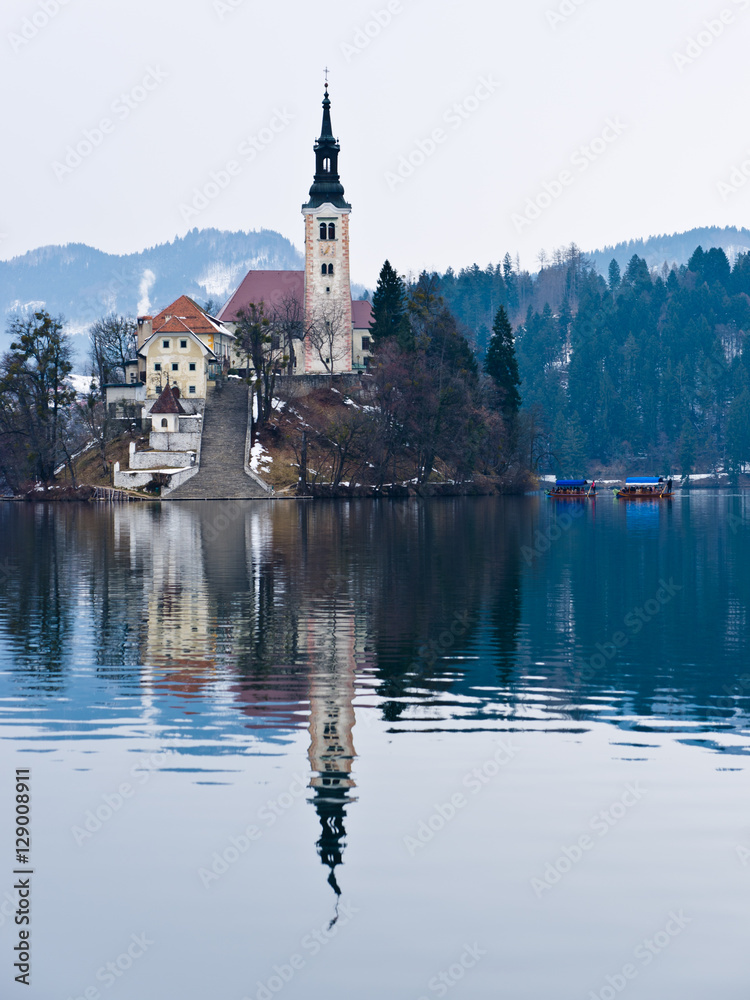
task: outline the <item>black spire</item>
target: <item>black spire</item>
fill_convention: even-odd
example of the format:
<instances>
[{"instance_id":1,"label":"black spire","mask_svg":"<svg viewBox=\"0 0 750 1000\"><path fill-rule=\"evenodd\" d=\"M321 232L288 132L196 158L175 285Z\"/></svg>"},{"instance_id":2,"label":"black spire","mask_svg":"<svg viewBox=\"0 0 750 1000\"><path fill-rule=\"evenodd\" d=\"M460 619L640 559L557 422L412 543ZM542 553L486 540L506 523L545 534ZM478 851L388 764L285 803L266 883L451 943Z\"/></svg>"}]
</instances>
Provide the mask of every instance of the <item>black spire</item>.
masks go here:
<instances>
[{"instance_id":1,"label":"black spire","mask_svg":"<svg viewBox=\"0 0 750 1000\"><path fill-rule=\"evenodd\" d=\"M316 167L313 184L310 190L310 200L302 208L316 208L327 202L338 208L351 208L344 198L344 189L338 174L338 155L341 147L333 134L331 122L330 103L327 82L323 102L323 116L321 134L314 146L316 161Z\"/></svg>"}]
</instances>

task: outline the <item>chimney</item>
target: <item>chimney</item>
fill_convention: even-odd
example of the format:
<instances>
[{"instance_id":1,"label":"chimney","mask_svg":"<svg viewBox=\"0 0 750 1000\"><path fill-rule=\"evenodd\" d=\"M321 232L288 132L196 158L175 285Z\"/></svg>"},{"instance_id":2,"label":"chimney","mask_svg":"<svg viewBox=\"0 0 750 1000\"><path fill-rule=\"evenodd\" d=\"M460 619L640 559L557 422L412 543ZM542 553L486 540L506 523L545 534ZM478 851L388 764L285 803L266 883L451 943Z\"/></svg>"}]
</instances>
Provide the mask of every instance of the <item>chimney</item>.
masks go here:
<instances>
[{"instance_id":1,"label":"chimney","mask_svg":"<svg viewBox=\"0 0 750 1000\"><path fill-rule=\"evenodd\" d=\"M149 316L142 316L137 318L138 332L138 338L137 345L139 350L143 345L151 336L153 331L152 328L153 317Z\"/></svg>"}]
</instances>

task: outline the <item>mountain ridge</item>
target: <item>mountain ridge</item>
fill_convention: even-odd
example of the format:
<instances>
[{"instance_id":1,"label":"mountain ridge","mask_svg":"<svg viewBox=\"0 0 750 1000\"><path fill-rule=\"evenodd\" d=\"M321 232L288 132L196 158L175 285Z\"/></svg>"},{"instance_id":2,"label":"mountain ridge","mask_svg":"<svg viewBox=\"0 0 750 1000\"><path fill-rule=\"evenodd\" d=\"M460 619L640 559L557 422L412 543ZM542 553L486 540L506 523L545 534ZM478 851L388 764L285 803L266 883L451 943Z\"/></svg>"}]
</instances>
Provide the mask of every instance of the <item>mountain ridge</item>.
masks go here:
<instances>
[{"instance_id":1,"label":"mountain ridge","mask_svg":"<svg viewBox=\"0 0 750 1000\"><path fill-rule=\"evenodd\" d=\"M0 330L0 351L10 343L5 330L11 315L30 308L44 308L54 315L63 315L71 334L83 334L98 317L111 312L130 315L155 311L185 293L203 305L209 300L223 304L249 269L272 270L303 269L304 254L288 239L272 229L237 231L193 228L187 235L128 254L112 254L78 242L61 245L50 244L0 262L0 311L6 319ZM737 253L750 251L750 229L731 227L699 227L681 233L665 234L619 242L584 254L598 271L606 276L611 259L615 258L623 271L633 254L645 258L650 268L686 263L696 246L724 248L731 260ZM355 297L364 293L364 286L353 286Z\"/></svg>"},{"instance_id":2,"label":"mountain ridge","mask_svg":"<svg viewBox=\"0 0 750 1000\"><path fill-rule=\"evenodd\" d=\"M732 264L738 253L750 251L750 230L745 228L708 226L694 228L680 233L662 234L624 241L592 251L584 252L584 256L589 259L599 273L606 277L610 261L615 259L623 272L634 254L645 259L650 269L656 267L686 264L698 244L705 250L716 247L724 249Z\"/></svg>"}]
</instances>

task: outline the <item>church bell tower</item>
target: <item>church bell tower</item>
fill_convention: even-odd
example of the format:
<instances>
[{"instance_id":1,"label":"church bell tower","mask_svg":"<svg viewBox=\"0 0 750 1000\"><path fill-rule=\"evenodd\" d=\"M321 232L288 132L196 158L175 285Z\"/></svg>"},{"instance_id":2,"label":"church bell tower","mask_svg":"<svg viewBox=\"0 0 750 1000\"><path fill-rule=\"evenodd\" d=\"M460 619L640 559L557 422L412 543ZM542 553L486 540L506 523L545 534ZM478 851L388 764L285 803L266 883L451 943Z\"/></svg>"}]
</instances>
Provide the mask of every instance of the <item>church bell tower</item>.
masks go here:
<instances>
[{"instance_id":1,"label":"church bell tower","mask_svg":"<svg viewBox=\"0 0 750 1000\"><path fill-rule=\"evenodd\" d=\"M326 80L323 104L323 118L320 136L315 143L315 174L308 201L302 208L305 224L305 324L306 330L304 372L352 372L352 317L349 260L349 215L352 207L346 202L338 171L339 143L332 131L328 85Z\"/></svg>"}]
</instances>

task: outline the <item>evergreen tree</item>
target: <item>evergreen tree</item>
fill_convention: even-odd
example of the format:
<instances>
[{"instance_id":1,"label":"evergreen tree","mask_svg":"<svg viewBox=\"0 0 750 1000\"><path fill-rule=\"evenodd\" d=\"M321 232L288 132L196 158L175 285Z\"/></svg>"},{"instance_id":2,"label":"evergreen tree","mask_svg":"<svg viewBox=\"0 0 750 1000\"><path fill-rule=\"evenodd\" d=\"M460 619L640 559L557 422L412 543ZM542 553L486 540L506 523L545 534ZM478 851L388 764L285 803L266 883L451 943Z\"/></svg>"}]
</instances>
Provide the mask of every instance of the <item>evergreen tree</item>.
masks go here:
<instances>
[{"instance_id":1,"label":"evergreen tree","mask_svg":"<svg viewBox=\"0 0 750 1000\"><path fill-rule=\"evenodd\" d=\"M573 478L584 477L587 459L587 447L586 436L581 426L578 413L574 412L568 420L560 413L556 419L554 433L558 462L562 476Z\"/></svg>"},{"instance_id":2,"label":"evergreen tree","mask_svg":"<svg viewBox=\"0 0 750 1000\"><path fill-rule=\"evenodd\" d=\"M683 424L679 442L679 458L681 469L683 475L689 475L693 470L696 458L696 437L694 429L690 421L686 419Z\"/></svg>"},{"instance_id":3,"label":"evergreen tree","mask_svg":"<svg viewBox=\"0 0 750 1000\"><path fill-rule=\"evenodd\" d=\"M496 315L484 365L485 372L491 377L502 395L501 409L505 417L512 417L517 414L521 404L521 399L519 391L520 380L512 330L505 308L501 306Z\"/></svg>"},{"instance_id":4,"label":"evergreen tree","mask_svg":"<svg viewBox=\"0 0 750 1000\"><path fill-rule=\"evenodd\" d=\"M651 278L647 263L643 258L633 255L628 264L623 280L624 284L631 285L640 290L651 285Z\"/></svg>"},{"instance_id":5,"label":"evergreen tree","mask_svg":"<svg viewBox=\"0 0 750 1000\"><path fill-rule=\"evenodd\" d=\"M703 271L703 277L709 286L718 281L725 288L729 286L731 271L730 265L723 248L711 248L704 254Z\"/></svg>"},{"instance_id":6,"label":"evergreen tree","mask_svg":"<svg viewBox=\"0 0 750 1000\"><path fill-rule=\"evenodd\" d=\"M729 408L727 420L726 439L726 466L734 483L742 471L744 465L750 462L750 391L746 386L741 393L736 397Z\"/></svg>"},{"instance_id":7,"label":"evergreen tree","mask_svg":"<svg viewBox=\"0 0 750 1000\"><path fill-rule=\"evenodd\" d=\"M693 253L688 262L688 270L703 276L704 252L700 244Z\"/></svg>"},{"instance_id":8,"label":"evergreen tree","mask_svg":"<svg viewBox=\"0 0 750 1000\"><path fill-rule=\"evenodd\" d=\"M39 482L48 483L55 479L55 469L64 455L63 442L67 412L75 398L75 392L66 381L72 369L70 344L61 319L51 317L45 310L28 315L12 318L8 331L14 339L0 362L0 436L7 436L20 442L26 453L29 471Z\"/></svg>"},{"instance_id":9,"label":"evergreen tree","mask_svg":"<svg viewBox=\"0 0 750 1000\"><path fill-rule=\"evenodd\" d=\"M609 264L608 277L608 282L610 291L613 292L618 288L621 278L621 271L618 262L613 258Z\"/></svg>"},{"instance_id":10,"label":"evergreen tree","mask_svg":"<svg viewBox=\"0 0 750 1000\"><path fill-rule=\"evenodd\" d=\"M406 295L403 281L387 259L381 270L372 302L372 319L370 327L371 334L376 344L380 343L391 337L395 337L401 342L404 338L407 326L406 315Z\"/></svg>"}]
</instances>

